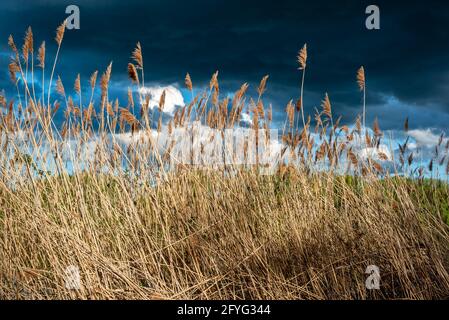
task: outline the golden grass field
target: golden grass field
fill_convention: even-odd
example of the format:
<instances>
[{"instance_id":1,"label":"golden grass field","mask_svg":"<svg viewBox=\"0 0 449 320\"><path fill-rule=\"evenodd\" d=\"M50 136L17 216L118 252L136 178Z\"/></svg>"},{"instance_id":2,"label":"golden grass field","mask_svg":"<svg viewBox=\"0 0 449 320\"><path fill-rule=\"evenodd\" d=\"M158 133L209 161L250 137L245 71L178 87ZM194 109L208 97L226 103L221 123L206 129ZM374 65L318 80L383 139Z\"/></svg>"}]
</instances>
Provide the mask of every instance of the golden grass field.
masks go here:
<instances>
[{"instance_id":1,"label":"golden grass field","mask_svg":"<svg viewBox=\"0 0 449 320\"><path fill-rule=\"evenodd\" d=\"M261 144L258 132L267 133L272 124L273 109L265 104L263 98L269 76L262 78L255 97L247 95L248 85L244 83L232 98L221 96L217 72L204 91L195 91L189 73L185 79L186 88L192 93L192 101L175 112L173 118L164 124L162 116L152 120L148 105L149 97L142 94L144 69L142 50L138 43L127 69L131 81L127 105L123 106L108 93L112 63L97 80L98 71L92 74L86 91L79 75L67 91L55 71L65 29L64 23L57 30L58 52L53 62L46 62L45 43L35 49L31 28L27 31L23 46L19 47L11 36L9 40L12 57L9 69L14 89L9 98L0 95L0 253L0 299L443 299L449 297L449 187L445 181L429 178L437 165L445 167L449 145L441 138L431 163L419 166L405 143L396 159L380 149L384 136L377 119L369 131L365 122L367 110L365 69L357 71L354 92L362 96L361 115L352 129L333 115L330 97L325 94L321 107L312 117L304 114L303 98L307 64L307 46L302 47L298 55L300 80L299 99L288 103L282 133L281 158L270 175L261 174L261 164L257 152L255 162L247 165L198 166L183 164L167 170L174 144L169 138L197 123L220 132L238 127L243 111L250 110L252 121L250 129L256 132L256 151ZM379 266L381 279L379 290L367 290L365 269L371 265ZM70 265L79 269L81 285L76 291L66 288L66 270ZM129 136L132 142L125 148L114 139L120 134ZM57 127L53 120L57 113L64 113L65 122ZM164 111L165 91L159 99L159 115ZM75 144L69 155L71 168L67 165L67 142ZM373 151L365 158L358 151L362 146ZM163 149L159 144L162 133L168 138ZM37 92L36 81L43 81L42 92ZM45 86L45 71L50 73L49 86ZM94 145L87 158L83 148ZM94 92L100 92L100 99L96 101ZM386 169L384 161L394 164ZM408 132L408 119L403 131Z\"/></svg>"}]
</instances>

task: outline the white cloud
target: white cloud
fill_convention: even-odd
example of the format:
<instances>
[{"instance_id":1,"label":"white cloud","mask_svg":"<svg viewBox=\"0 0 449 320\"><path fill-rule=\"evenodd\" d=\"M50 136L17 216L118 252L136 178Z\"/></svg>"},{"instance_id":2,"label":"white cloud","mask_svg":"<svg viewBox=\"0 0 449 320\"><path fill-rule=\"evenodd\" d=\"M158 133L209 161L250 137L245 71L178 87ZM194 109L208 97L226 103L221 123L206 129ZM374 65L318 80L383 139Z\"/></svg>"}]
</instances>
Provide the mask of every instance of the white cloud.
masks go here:
<instances>
[{"instance_id":1,"label":"white cloud","mask_svg":"<svg viewBox=\"0 0 449 320\"><path fill-rule=\"evenodd\" d=\"M372 147L367 148L363 148L361 149L357 152L360 159L365 160L373 159L379 161L385 161L380 155L382 154L388 158L385 160L390 160L392 159L391 154L389 148L385 145L381 144L378 148L370 148Z\"/></svg>"},{"instance_id":2,"label":"white cloud","mask_svg":"<svg viewBox=\"0 0 449 320\"><path fill-rule=\"evenodd\" d=\"M412 130L408 133L415 141L417 147L425 147L429 148L433 147L438 144L440 137L440 135L433 132L433 130L431 129L422 130L416 129L417 130Z\"/></svg>"},{"instance_id":3,"label":"white cloud","mask_svg":"<svg viewBox=\"0 0 449 320\"><path fill-rule=\"evenodd\" d=\"M240 120L242 124L244 124L251 125L252 123L252 119L249 113L244 112L242 113L241 114L241 120Z\"/></svg>"},{"instance_id":4,"label":"white cloud","mask_svg":"<svg viewBox=\"0 0 449 320\"><path fill-rule=\"evenodd\" d=\"M163 92L165 90L166 94L165 99L165 103L163 111L166 113L173 114L177 106L184 106L185 104L181 91L172 85L163 87L159 86L150 87L146 87L139 90L142 95L149 95L150 97L149 107L152 109L159 107L159 102Z\"/></svg>"}]
</instances>

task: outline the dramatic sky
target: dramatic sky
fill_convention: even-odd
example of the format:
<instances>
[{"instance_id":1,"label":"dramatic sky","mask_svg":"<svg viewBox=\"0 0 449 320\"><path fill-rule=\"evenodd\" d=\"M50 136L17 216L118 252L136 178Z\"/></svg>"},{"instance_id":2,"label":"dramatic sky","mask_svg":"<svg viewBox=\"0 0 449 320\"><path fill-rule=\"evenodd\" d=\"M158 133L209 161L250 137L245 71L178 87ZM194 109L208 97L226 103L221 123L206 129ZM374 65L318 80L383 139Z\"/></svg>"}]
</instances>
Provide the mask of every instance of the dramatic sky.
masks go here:
<instances>
[{"instance_id":1,"label":"dramatic sky","mask_svg":"<svg viewBox=\"0 0 449 320\"><path fill-rule=\"evenodd\" d=\"M271 1L234 1L112 0L67 1L45 0L2 0L0 4L0 75L0 86L11 96L14 89L9 80L7 69L9 57L7 38L11 32L20 41L27 26L32 26L36 44L43 40L47 41L49 54L54 54L55 48L53 39L56 26L66 17L65 11L66 5L77 4L81 12L81 29L67 31L61 51L61 60L56 70L69 88L79 72L85 81L95 69L102 71L113 60L113 87L118 95L123 95L129 85L126 69L130 54L137 41L142 42L148 86L175 85L181 89L186 72L190 72L195 86L205 85L214 71L218 70L222 92L235 92L244 81L250 83L253 94L259 81L265 74L269 74L267 97L277 111L275 119L284 118L283 110L289 99L298 99L300 76L296 60L297 53L304 43L308 44L309 56L304 103L308 112L319 106L324 93L328 92L333 103L334 114L342 115L345 123L351 123L360 109L361 98L355 80L356 70L362 65L366 67L368 94L368 121L378 116L383 129L401 128L404 119L410 116L410 127L418 129L432 128L436 131L446 130L449 119L449 3L445 1L358 1L350 0L328 1L317 0ZM370 31L365 28L365 8L370 4L378 4L381 14L381 30Z\"/></svg>"}]
</instances>

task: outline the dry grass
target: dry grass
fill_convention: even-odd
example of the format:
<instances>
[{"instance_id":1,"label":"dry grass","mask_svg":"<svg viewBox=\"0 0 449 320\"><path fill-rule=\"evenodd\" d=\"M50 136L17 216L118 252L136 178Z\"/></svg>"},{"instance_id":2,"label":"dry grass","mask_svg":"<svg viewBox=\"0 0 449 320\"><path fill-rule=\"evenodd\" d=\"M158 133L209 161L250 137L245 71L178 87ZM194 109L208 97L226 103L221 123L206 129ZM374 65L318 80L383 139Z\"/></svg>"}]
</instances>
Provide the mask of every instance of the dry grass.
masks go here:
<instances>
[{"instance_id":1,"label":"dry grass","mask_svg":"<svg viewBox=\"0 0 449 320\"><path fill-rule=\"evenodd\" d=\"M304 117L303 93L307 56L307 46L299 52L298 61L302 73L300 98L296 104L289 102L282 139L288 160L281 159L275 173L268 176L261 175L258 157L255 166L222 166L218 170L181 166L172 171L165 170L174 142L169 140L162 155L156 145L163 130L162 121L166 92L160 97L158 118L152 119L149 110L149 97L136 90L144 87L143 52L139 43L131 55L135 64L128 64L128 72L135 90L129 89L127 107L121 106L109 96L108 88L112 72L112 63L103 74L99 86L101 98L96 107L93 98L97 83L97 71L89 80L91 95L86 106L81 101L82 82L79 76L75 79L73 98L67 91L58 75L56 90L65 103L65 122L58 128L53 119L61 103L49 99L55 95L51 83L39 98L27 84L28 61L34 66L32 32L29 28L24 54L19 53L12 37L8 40L13 54L9 70L20 99L16 101L0 96L1 175L0 180L0 298L11 299L305 299L438 299L449 297L449 230L447 225L449 189L446 183L424 179L425 170L434 171L433 163L445 164L449 147L441 138L429 168L412 166L414 159L406 144L402 145L397 168L406 169L416 178L396 178L380 164L379 159L362 159L355 149L354 141L377 150L384 135L376 118L373 135L365 131L363 111L363 130L359 118L353 130L334 119L329 96L325 95L322 112L316 111L313 121ZM237 127L244 109L252 113L252 130L259 132L271 126L272 110L262 103L269 76L263 78L257 90L257 101L245 96L249 85L243 84L232 99L221 98L217 71L205 91L195 96L191 76L187 74L184 81L192 96L192 102L176 111L168 126L169 138L175 130L192 130L194 121L219 131ZM68 140L87 146L93 139L99 142L88 162L76 151L70 156L73 163L84 162L85 166L71 172L62 154ZM65 289L65 271L68 266L77 266L81 272L82 288L78 291ZM381 272L381 290L367 290L365 269L376 264ZM125 149L116 142L115 133L139 137ZM58 55L62 44L64 29L64 23L57 30ZM43 73L45 66L45 46L41 46L38 57ZM365 96L364 69L356 77ZM391 160L388 156L379 151L380 160ZM45 166L50 158L54 171ZM53 79L57 56L50 75ZM256 139L257 148L263 142Z\"/></svg>"},{"instance_id":2,"label":"dry grass","mask_svg":"<svg viewBox=\"0 0 449 320\"><path fill-rule=\"evenodd\" d=\"M117 299L355 299L409 298L414 299L447 298L449 293L448 254L448 230L436 213L441 210L431 201L426 205L411 197L423 186L400 179L373 182L363 187L353 180L323 175L310 177L292 170L281 175L261 177L246 172L228 180L215 173L193 172L189 170L170 178L168 182L157 187L143 186L137 188L120 177L83 175L37 182L36 193L31 189L11 193L2 188L1 246L3 257L0 262L0 292L4 298L62 299L70 298ZM71 265L79 266L84 287L79 291L64 289L64 270ZM365 268L370 265L378 265L381 271L381 291L370 291L365 289Z\"/></svg>"}]
</instances>

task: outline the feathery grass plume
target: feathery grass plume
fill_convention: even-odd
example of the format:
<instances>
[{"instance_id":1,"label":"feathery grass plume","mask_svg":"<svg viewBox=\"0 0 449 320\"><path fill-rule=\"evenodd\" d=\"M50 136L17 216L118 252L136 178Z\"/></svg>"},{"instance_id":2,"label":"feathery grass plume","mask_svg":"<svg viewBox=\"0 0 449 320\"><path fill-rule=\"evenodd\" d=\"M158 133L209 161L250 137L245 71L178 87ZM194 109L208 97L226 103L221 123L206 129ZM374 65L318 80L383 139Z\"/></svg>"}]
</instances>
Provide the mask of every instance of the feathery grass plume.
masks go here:
<instances>
[{"instance_id":1,"label":"feathery grass plume","mask_svg":"<svg viewBox=\"0 0 449 320\"><path fill-rule=\"evenodd\" d=\"M61 79L58 75L58 78L56 84L56 89L57 93L58 93L63 97L65 97L65 90Z\"/></svg>"},{"instance_id":2,"label":"feathery grass plume","mask_svg":"<svg viewBox=\"0 0 449 320\"><path fill-rule=\"evenodd\" d=\"M28 52L32 54L34 53L34 42L32 28L30 27L29 26L26 32L25 39L25 45L27 49Z\"/></svg>"},{"instance_id":3,"label":"feathery grass plume","mask_svg":"<svg viewBox=\"0 0 449 320\"><path fill-rule=\"evenodd\" d=\"M379 121L378 123L378 118L376 117L374 121L373 126L374 135L377 137L379 137L383 135L382 131L380 130Z\"/></svg>"},{"instance_id":4,"label":"feathery grass plume","mask_svg":"<svg viewBox=\"0 0 449 320\"><path fill-rule=\"evenodd\" d=\"M359 68L357 74L357 81L360 91L364 91L365 89L365 71L363 66Z\"/></svg>"},{"instance_id":5,"label":"feathery grass plume","mask_svg":"<svg viewBox=\"0 0 449 320\"><path fill-rule=\"evenodd\" d=\"M94 71L91 75L89 81L91 90L90 99L88 104L88 108L90 108L91 104L93 107L93 101L95 88L97 80L98 72L99 71ZM85 120L88 122L90 121L91 117L89 117L89 120ZM92 114L89 115L92 116Z\"/></svg>"},{"instance_id":6,"label":"feathery grass plume","mask_svg":"<svg viewBox=\"0 0 449 320\"><path fill-rule=\"evenodd\" d=\"M354 167L357 167L358 165L358 161L357 157L352 150L348 150L348 157Z\"/></svg>"},{"instance_id":7,"label":"feathery grass plume","mask_svg":"<svg viewBox=\"0 0 449 320\"><path fill-rule=\"evenodd\" d=\"M41 83L42 89L42 105L44 105L45 89L45 60L46 52L45 41L43 41L40 46L38 50L38 56L37 54L38 64L38 68L39 66L42 70L42 85Z\"/></svg>"},{"instance_id":8,"label":"feathery grass plume","mask_svg":"<svg viewBox=\"0 0 449 320\"><path fill-rule=\"evenodd\" d=\"M409 118L407 117L404 123L404 131L407 132L409 131Z\"/></svg>"},{"instance_id":9,"label":"feathery grass plume","mask_svg":"<svg viewBox=\"0 0 449 320\"><path fill-rule=\"evenodd\" d=\"M299 66L299 70L305 70L307 63L307 44L304 44L303 48L299 51L297 58L297 59Z\"/></svg>"},{"instance_id":10,"label":"feathery grass plume","mask_svg":"<svg viewBox=\"0 0 449 320\"><path fill-rule=\"evenodd\" d=\"M212 90L212 88L216 88L217 90L218 86L218 74L219 72L217 71L212 75L209 85L210 90Z\"/></svg>"},{"instance_id":11,"label":"feathery grass plume","mask_svg":"<svg viewBox=\"0 0 449 320\"><path fill-rule=\"evenodd\" d=\"M378 152L378 156L380 160L385 161L389 160L389 157L383 152Z\"/></svg>"},{"instance_id":12,"label":"feathery grass plume","mask_svg":"<svg viewBox=\"0 0 449 320\"><path fill-rule=\"evenodd\" d=\"M64 20L62 24L58 27L56 31L56 35L55 40L58 45L59 46L60 46L63 40L64 35L66 26L66 20Z\"/></svg>"},{"instance_id":13,"label":"feathery grass plume","mask_svg":"<svg viewBox=\"0 0 449 320\"><path fill-rule=\"evenodd\" d=\"M119 105L119 101L117 97L116 100L114 102L114 112L117 113L118 113L120 107Z\"/></svg>"},{"instance_id":14,"label":"feathery grass plume","mask_svg":"<svg viewBox=\"0 0 449 320\"><path fill-rule=\"evenodd\" d=\"M82 124L83 122L83 110L82 112L83 106L82 99L81 86L81 82L80 75L79 72L75 80L74 87L75 92L78 94L79 100L80 109L79 110L79 114L81 122ZM76 116L77 116L76 112L75 115Z\"/></svg>"},{"instance_id":15,"label":"feathery grass plume","mask_svg":"<svg viewBox=\"0 0 449 320\"><path fill-rule=\"evenodd\" d=\"M249 84L248 83L244 83L237 92L234 97L237 102L241 100L243 100L242 99L246 93L247 89L249 88Z\"/></svg>"},{"instance_id":16,"label":"feathery grass plume","mask_svg":"<svg viewBox=\"0 0 449 320\"><path fill-rule=\"evenodd\" d=\"M92 91L95 88L98 74L98 71L93 72L90 78L90 84Z\"/></svg>"},{"instance_id":17,"label":"feathery grass plume","mask_svg":"<svg viewBox=\"0 0 449 320\"><path fill-rule=\"evenodd\" d=\"M296 108L296 112L300 112L302 108L302 104L301 99L297 99L295 106Z\"/></svg>"},{"instance_id":18,"label":"feathery grass plume","mask_svg":"<svg viewBox=\"0 0 449 320\"><path fill-rule=\"evenodd\" d=\"M341 126L340 130L344 132L346 133L344 134L348 134L349 132L349 127L346 125L342 125L344 126Z\"/></svg>"},{"instance_id":19,"label":"feathery grass plume","mask_svg":"<svg viewBox=\"0 0 449 320\"><path fill-rule=\"evenodd\" d=\"M259 86L257 90L259 97L261 97L264 93L266 90L266 84L269 77L269 75L265 75L260 82Z\"/></svg>"},{"instance_id":20,"label":"feathery grass plume","mask_svg":"<svg viewBox=\"0 0 449 320\"><path fill-rule=\"evenodd\" d=\"M91 102L88 106L86 110L84 110L84 119L85 123L90 123L92 119L93 113L93 103Z\"/></svg>"},{"instance_id":21,"label":"feathery grass plume","mask_svg":"<svg viewBox=\"0 0 449 320\"><path fill-rule=\"evenodd\" d=\"M159 117L157 127L157 133L161 133L162 129L162 119L163 118Z\"/></svg>"},{"instance_id":22,"label":"feathery grass plume","mask_svg":"<svg viewBox=\"0 0 449 320\"><path fill-rule=\"evenodd\" d=\"M6 105L6 98L2 95L0 95L0 106L4 107L5 109Z\"/></svg>"},{"instance_id":23,"label":"feathery grass plume","mask_svg":"<svg viewBox=\"0 0 449 320\"><path fill-rule=\"evenodd\" d=\"M15 53L16 57L16 59L19 55L19 53L15 44L15 43L14 39L12 35L9 35L8 40L8 44L12 51Z\"/></svg>"},{"instance_id":24,"label":"feathery grass plume","mask_svg":"<svg viewBox=\"0 0 449 320\"><path fill-rule=\"evenodd\" d=\"M428 166L429 171L432 172L433 171L434 159L431 159Z\"/></svg>"},{"instance_id":25,"label":"feathery grass plume","mask_svg":"<svg viewBox=\"0 0 449 320\"><path fill-rule=\"evenodd\" d=\"M324 100L322 101L321 105L323 109L323 114L324 114L330 118L332 118L332 113L330 100L328 95L326 92Z\"/></svg>"},{"instance_id":26,"label":"feathery grass plume","mask_svg":"<svg viewBox=\"0 0 449 320\"><path fill-rule=\"evenodd\" d=\"M370 135L368 131L365 131L365 143L367 147L370 147L372 145L372 141Z\"/></svg>"},{"instance_id":27,"label":"feathery grass plume","mask_svg":"<svg viewBox=\"0 0 449 320\"><path fill-rule=\"evenodd\" d=\"M108 101L106 104L106 110L108 114L112 117L114 117L114 112L113 108L112 103Z\"/></svg>"},{"instance_id":28,"label":"feathery grass plume","mask_svg":"<svg viewBox=\"0 0 449 320\"><path fill-rule=\"evenodd\" d=\"M53 106L52 115L53 117L56 114L59 109L61 104L57 101L55 101Z\"/></svg>"},{"instance_id":29,"label":"feathery grass plume","mask_svg":"<svg viewBox=\"0 0 449 320\"><path fill-rule=\"evenodd\" d=\"M9 63L8 67L10 78L13 83L16 83L17 81L17 79L16 74L20 72L20 68L15 60L14 60Z\"/></svg>"},{"instance_id":30,"label":"feathery grass plume","mask_svg":"<svg viewBox=\"0 0 449 320\"><path fill-rule=\"evenodd\" d=\"M193 86L191 78L188 72L185 77L185 85L188 90L192 92L193 90Z\"/></svg>"},{"instance_id":31,"label":"feathery grass plume","mask_svg":"<svg viewBox=\"0 0 449 320\"><path fill-rule=\"evenodd\" d=\"M307 53L307 44L304 44L303 48L299 51L297 58L299 66L299 70L302 70L301 86L300 91L300 106L301 114L303 125L303 130L307 129L306 128L306 125L305 121L303 100L304 90L305 74L307 63L308 54ZM296 127L298 127L299 117L297 119Z\"/></svg>"},{"instance_id":32,"label":"feathery grass plume","mask_svg":"<svg viewBox=\"0 0 449 320\"><path fill-rule=\"evenodd\" d=\"M411 152L408 157L407 162L408 160L408 165L411 166L414 160L414 154L415 153Z\"/></svg>"},{"instance_id":33,"label":"feathery grass plume","mask_svg":"<svg viewBox=\"0 0 449 320\"><path fill-rule=\"evenodd\" d=\"M81 111L79 107L75 106L73 106L73 113L75 117L80 117L81 115ZM72 98L72 102L73 104L73 100Z\"/></svg>"},{"instance_id":34,"label":"feathery grass plume","mask_svg":"<svg viewBox=\"0 0 449 320\"><path fill-rule=\"evenodd\" d=\"M73 112L74 106L73 100L71 96L69 96L67 100L67 107L65 111L65 116L67 120L69 118L71 113Z\"/></svg>"},{"instance_id":35,"label":"feathery grass plume","mask_svg":"<svg viewBox=\"0 0 449 320\"><path fill-rule=\"evenodd\" d=\"M128 107L134 107L134 101L132 91L129 87L128 90L128 95L127 93L128 102Z\"/></svg>"},{"instance_id":36,"label":"feathery grass plume","mask_svg":"<svg viewBox=\"0 0 449 320\"><path fill-rule=\"evenodd\" d=\"M375 161L372 161L372 166L375 170L376 171L380 174L382 174L384 171L383 167L382 166L382 165Z\"/></svg>"},{"instance_id":37,"label":"feathery grass plume","mask_svg":"<svg viewBox=\"0 0 449 320\"><path fill-rule=\"evenodd\" d=\"M41 44L41 45L38 50L38 56L37 54L38 62L39 62L38 67L42 68L43 70L45 67L45 63L46 49L45 42L44 40Z\"/></svg>"},{"instance_id":38,"label":"feathery grass plume","mask_svg":"<svg viewBox=\"0 0 449 320\"><path fill-rule=\"evenodd\" d=\"M136 125L138 122L134 115L127 109L125 108L120 108L120 116L121 120L132 126Z\"/></svg>"},{"instance_id":39,"label":"feathery grass plume","mask_svg":"<svg viewBox=\"0 0 449 320\"><path fill-rule=\"evenodd\" d=\"M162 112L164 108L165 104L166 94L166 90L163 90L162 94L161 95L158 107L160 113L161 112Z\"/></svg>"},{"instance_id":40,"label":"feathery grass plume","mask_svg":"<svg viewBox=\"0 0 449 320\"><path fill-rule=\"evenodd\" d=\"M173 119L171 119L168 124L168 134L171 135L173 131Z\"/></svg>"},{"instance_id":41,"label":"feathery grass plume","mask_svg":"<svg viewBox=\"0 0 449 320\"><path fill-rule=\"evenodd\" d=\"M363 127L365 130L366 126L366 83L365 70L363 66L358 69L358 70L356 78L360 91L364 92L363 93Z\"/></svg>"},{"instance_id":42,"label":"feathery grass plume","mask_svg":"<svg viewBox=\"0 0 449 320\"><path fill-rule=\"evenodd\" d=\"M181 110L181 115L180 120L181 126L183 126L185 121L186 107L184 106Z\"/></svg>"},{"instance_id":43,"label":"feathery grass plume","mask_svg":"<svg viewBox=\"0 0 449 320\"><path fill-rule=\"evenodd\" d=\"M287 105L286 110L286 111L288 119L290 126L291 127L293 127L294 121L294 107L291 99Z\"/></svg>"},{"instance_id":44,"label":"feathery grass plume","mask_svg":"<svg viewBox=\"0 0 449 320\"><path fill-rule=\"evenodd\" d=\"M52 71L50 77L48 89L47 100L47 105L50 106L50 98L53 78L57 62L58 59L61 46L64 35L66 24L66 20L64 20L62 24L57 28L56 33L55 41L57 42L58 46L53 65Z\"/></svg>"},{"instance_id":45,"label":"feathery grass plume","mask_svg":"<svg viewBox=\"0 0 449 320\"><path fill-rule=\"evenodd\" d=\"M217 106L218 104L219 96L219 92L216 88L215 86L213 89L211 101L212 105Z\"/></svg>"},{"instance_id":46,"label":"feathery grass plume","mask_svg":"<svg viewBox=\"0 0 449 320\"><path fill-rule=\"evenodd\" d=\"M25 62L27 62L29 59L29 53L33 53L34 52L33 41L33 35L31 27L28 27L28 28L25 34L24 43L22 49L22 54Z\"/></svg>"},{"instance_id":47,"label":"feathery grass plume","mask_svg":"<svg viewBox=\"0 0 449 320\"><path fill-rule=\"evenodd\" d=\"M75 92L78 94L82 93L81 92L81 85L80 74L78 74L75 80L74 87Z\"/></svg>"},{"instance_id":48,"label":"feathery grass plume","mask_svg":"<svg viewBox=\"0 0 449 320\"><path fill-rule=\"evenodd\" d=\"M108 66L106 70L103 74L100 80L100 86L102 94L102 100L107 97L107 92L109 84L111 74L112 70L112 61Z\"/></svg>"},{"instance_id":49,"label":"feathery grass plume","mask_svg":"<svg viewBox=\"0 0 449 320\"><path fill-rule=\"evenodd\" d=\"M136 47L132 53L132 58L135 62L137 66L139 69L143 69L143 58L141 46L140 42L139 41L136 45Z\"/></svg>"},{"instance_id":50,"label":"feathery grass plume","mask_svg":"<svg viewBox=\"0 0 449 320\"><path fill-rule=\"evenodd\" d=\"M362 130L362 126L360 116L357 116L356 121L355 128L356 126L356 132L359 134L361 134Z\"/></svg>"},{"instance_id":51,"label":"feathery grass plume","mask_svg":"<svg viewBox=\"0 0 449 320\"><path fill-rule=\"evenodd\" d=\"M403 145L399 144L398 143L399 150L401 155L404 155L407 149L409 140L409 137L407 137L406 140Z\"/></svg>"},{"instance_id":52,"label":"feathery grass plume","mask_svg":"<svg viewBox=\"0 0 449 320\"><path fill-rule=\"evenodd\" d=\"M139 80L137 70L134 64L130 63L128 63L128 75L130 79L131 79L133 83L139 83Z\"/></svg>"}]
</instances>

